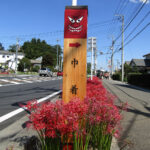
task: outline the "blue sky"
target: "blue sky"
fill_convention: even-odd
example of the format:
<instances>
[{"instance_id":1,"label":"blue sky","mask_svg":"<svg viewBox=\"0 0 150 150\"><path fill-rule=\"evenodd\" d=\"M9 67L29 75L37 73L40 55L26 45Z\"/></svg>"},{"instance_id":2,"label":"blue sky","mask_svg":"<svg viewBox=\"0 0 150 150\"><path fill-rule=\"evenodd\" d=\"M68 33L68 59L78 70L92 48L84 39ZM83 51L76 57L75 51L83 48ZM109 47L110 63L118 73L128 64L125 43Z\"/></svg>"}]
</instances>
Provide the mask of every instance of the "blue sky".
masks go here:
<instances>
[{"instance_id":1,"label":"blue sky","mask_svg":"<svg viewBox=\"0 0 150 150\"><path fill-rule=\"evenodd\" d=\"M56 40L59 39L59 43L63 48L63 41L64 19L64 14L65 6L68 6L72 4L72 0L15 0L1 0L1 7L0 12L1 16L0 31L0 41L7 50L8 46L16 43L16 38L20 39L21 46L25 41L30 40L34 37L42 40L46 40L48 44L54 45L56 44ZM97 38L97 47L98 51L97 64L97 69L102 68L108 70L108 63L110 59L110 54L105 54L111 52L110 48L112 41L112 34L115 40L121 32L121 22L115 14L120 14L124 15L125 19L125 28L136 13L143 3L142 0L78 0L78 5L88 5L89 12L88 23L88 37L93 36ZM133 58L141 59L144 54L150 53L150 41L149 43L150 35L150 26L149 26L140 34L129 44L124 48L124 61L130 60ZM135 27L140 21L148 12L150 9L150 5L148 2L140 12L130 25L126 30L124 34L125 38ZM125 43L129 40L150 22L150 15L148 15L142 23L125 42ZM114 54L114 63L116 67L117 61L121 62L121 51ZM121 37L115 42L114 49L120 48L121 41ZM90 61L90 52L87 55L87 60ZM100 50L106 55L99 55Z\"/></svg>"}]
</instances>

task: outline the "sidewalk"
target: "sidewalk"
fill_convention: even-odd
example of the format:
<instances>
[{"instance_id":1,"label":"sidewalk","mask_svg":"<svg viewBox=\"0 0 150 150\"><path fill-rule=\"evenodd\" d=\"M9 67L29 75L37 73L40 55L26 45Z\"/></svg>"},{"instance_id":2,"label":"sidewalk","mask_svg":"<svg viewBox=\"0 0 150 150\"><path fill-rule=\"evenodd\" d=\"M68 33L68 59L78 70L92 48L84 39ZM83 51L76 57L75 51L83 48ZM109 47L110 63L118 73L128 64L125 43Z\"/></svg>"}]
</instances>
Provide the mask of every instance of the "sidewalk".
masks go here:
<instances>
[{"instance_id":1,"label":"sidewalk","mask_svg":"<svg viewBox=\"0 0 150 150\"><path fill-rule=\"evenodd\" d=\"M125 147L122 149L127 150L149 150L150 148L150 141L149 143L150 136L149 132L150 120L150 90L135 86L117 81L109 80L103 80L103 83L106 88L112 93L118 97L117 103L123 102L127 102L128 103L128 107L127 111L122 111L123 119L121 122L122 129L121 134L120 141L119 139L118 143L120 147Z\"/></svg>"},{"instance_id":2,"label":"sidewalk","mask_svg":"<svg viewBox=\"0 0 150 150\"><path fill-rule=\"evenodd\" d=\"M23 117L3 130L1 131L0 132L0 150L6 150L6 148L10 148L13 147L13 150L25 150L24 148L26 144L29 140L30 139L34 136L38 136L36 132L37 131L33 131L35 130L25 128L25 124L27 120L28 122L28 118L29 117L25 116ZM117 144L117 142L115 138L114 137L112 142L111 149L112 150L119 150L119 148ZM58 98L58 96L54 98L51 101L55 102ZM28 150L30 150L29 148Z\"/></svg>"}]
</instances>

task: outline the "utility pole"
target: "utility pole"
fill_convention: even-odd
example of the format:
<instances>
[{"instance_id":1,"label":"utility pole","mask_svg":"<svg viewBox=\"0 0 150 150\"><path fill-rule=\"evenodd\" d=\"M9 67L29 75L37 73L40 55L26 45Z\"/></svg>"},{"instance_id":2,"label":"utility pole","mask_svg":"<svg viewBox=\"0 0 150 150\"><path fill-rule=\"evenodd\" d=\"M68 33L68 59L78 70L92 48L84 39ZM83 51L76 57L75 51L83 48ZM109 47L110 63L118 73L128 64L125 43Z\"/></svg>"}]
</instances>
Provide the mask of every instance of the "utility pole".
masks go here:
<instances>
[{"instance_id":1,"label":"utility pole","mask_svg":"<svg viewBox=\"0 0 150 150\"><path fill-rule=\"evenodd\" d=\"M112 35L112 44L111 48L112 52L111 59L111 75L113 75L114 65L113 61L114 57L113 59L114 53L114 39Z\"/></svg>"},{"instance_id":2,"label":"utility pole","mask_svg":"<svg viewBox=\"0 0 150 150\"><path fill-rule=\"evenodd\" d=\"M118 59L117 60L117 71L118 71L120 63Z\"/></svg>"},{"instance_id":3,"label":"utility pole","mask_svg":"<svg viewBox=\"0 0 150 150\"><path fill-rule=\"evenodd\" d=\"M122 14L122 83L124 80L124 16Z\"/></svg>"},{"instance_id":4,"label":"utility pole","mask_svg":"<svg viewBox=\"0 0 150 150\"><path fill-rule=\"evenodd\" d=\"M91 49L91 81L93 78L93 50L95 49L96 51L96 37L92 37L88 38L89 49ZM94 68L95 70L95 66L94 64ZM96 58L95 57L95 59L96 59Z\"/></svg>"},{"instance_id":5,"label":"utility pole","mask_svg":"<svg viewBox=\"0 0 150 150\"><path fill-rule=\"evenodd\" d=\"M97 58L97 48L94 48L94 73L96 76L96 70Z\"/></svg>"},{"instance_id":6,"label":"utility pole","mask_svg":"<svg viewBox=\"0 0 150 150\"><path fill-rule=\"evenodd\" d=\"M122 48L122 54L121 58L122 62L122 83L124 80L124 15L117 15L115 16L120 16L122 20L122 43L121 46L122 44L121 50Z\"/></svg>"},{"instance_id":7,"label":"utility pole","mask_svg":"<svg viewBox=\"0 0 150 150\"><path fill-rule=\"evenodd\" d=\"M15 63L15 74L17 74L17 73L18 63L17 65L18 61L18 56L19 44L19 39L17 38L16 46L16 50Z\"/></svg>"},{"instance_id":8,"label":"utility pole","mask_svg":"<svg viewBox=\"0 0 150 150\"><path fill-rule=\"evenodd\" d=\"M91 54L91 81L93 78L93 39L92 41L92 46L91 51L92 49Z\"/></svg>"},{"instance_id":9,"label":"utility pole","mask_svg":"<svg viewBox=\"0 0 150 150\"><path fill-rule=\"evenodd\" d=\"M59 40L57 38L57 72L59 70L58 63L58 44Z\"/></svg>"}]
</instances>

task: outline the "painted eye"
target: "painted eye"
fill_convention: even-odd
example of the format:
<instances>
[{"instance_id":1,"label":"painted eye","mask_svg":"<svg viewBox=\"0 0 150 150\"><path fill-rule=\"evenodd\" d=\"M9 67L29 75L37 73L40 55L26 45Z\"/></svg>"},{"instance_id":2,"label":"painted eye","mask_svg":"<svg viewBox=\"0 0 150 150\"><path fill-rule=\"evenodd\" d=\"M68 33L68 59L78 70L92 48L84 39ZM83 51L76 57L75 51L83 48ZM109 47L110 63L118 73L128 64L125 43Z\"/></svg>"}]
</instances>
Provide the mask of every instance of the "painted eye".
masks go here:
<instances>
[{"instance_id":1,"label":"painted eye","mask_svg":"<svg viewBox=\"0 0 150 150\"><path fill-rule=\"evenodd\" d=\"M82 21L83 17L83 16L75 21L78 23L80 23Z\"/></svg>"},{"instance_id":2,"label":"painted eye","mask_svg":"<svg viewBox=\"0 0 150 150\"><path fill-rule=\"evenodd\" d=\"M71 23L75 23L75 20L68 16L69 19Z\"/></svg>"}]
</instances>

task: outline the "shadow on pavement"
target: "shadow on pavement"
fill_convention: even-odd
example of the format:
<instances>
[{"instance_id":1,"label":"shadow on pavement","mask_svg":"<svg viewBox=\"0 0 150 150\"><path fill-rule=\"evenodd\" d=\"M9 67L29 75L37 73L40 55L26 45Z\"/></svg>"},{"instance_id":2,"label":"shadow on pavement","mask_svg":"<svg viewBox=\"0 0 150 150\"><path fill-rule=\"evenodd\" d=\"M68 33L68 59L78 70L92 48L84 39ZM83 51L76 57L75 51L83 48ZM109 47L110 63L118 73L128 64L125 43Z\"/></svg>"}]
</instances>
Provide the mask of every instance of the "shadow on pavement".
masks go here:
<instances>
[{"instance_id":1,"label":"shadow on pavement","mask_svg":"<svg viewBox=\"0 0 150 150\"><path fill-rule=\"evenodd\" d=\"M142 87L138 87L133 85L121 84L115 84L115 85L124 87L132 89L135 89L141 91L150 93L150 90L149 89L145 89Z\"/></svg>"}]
</instances>

